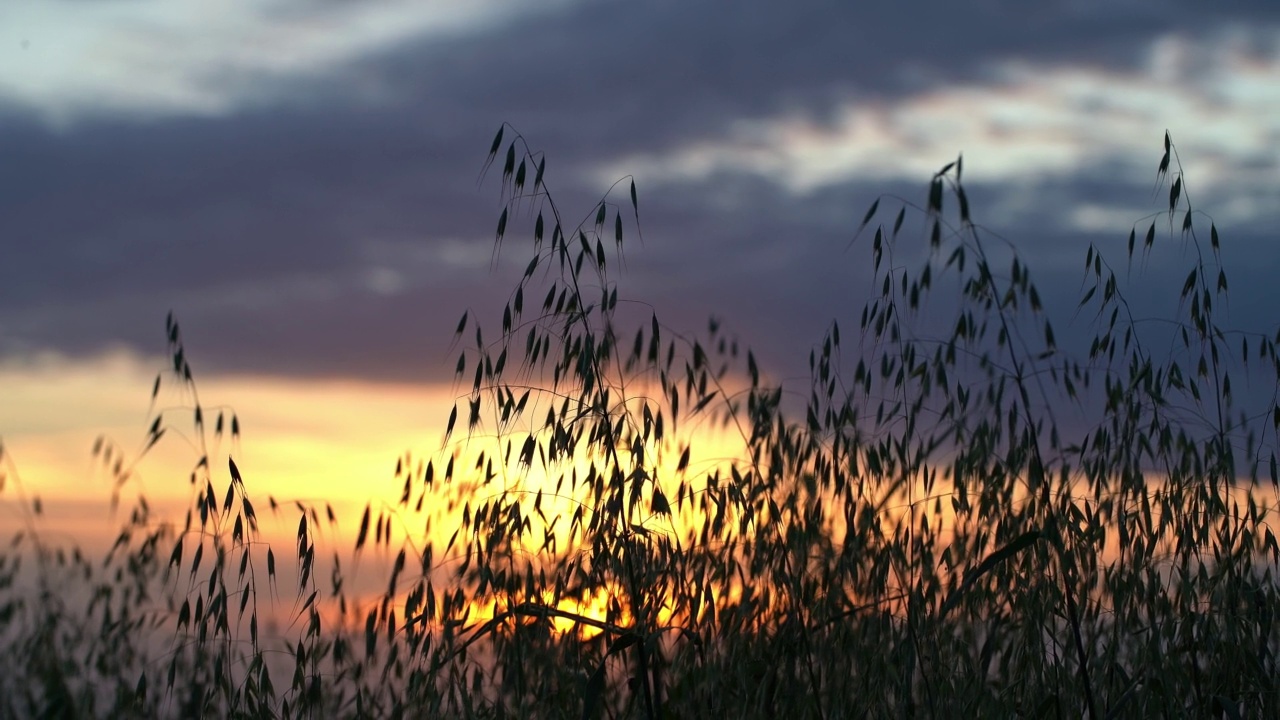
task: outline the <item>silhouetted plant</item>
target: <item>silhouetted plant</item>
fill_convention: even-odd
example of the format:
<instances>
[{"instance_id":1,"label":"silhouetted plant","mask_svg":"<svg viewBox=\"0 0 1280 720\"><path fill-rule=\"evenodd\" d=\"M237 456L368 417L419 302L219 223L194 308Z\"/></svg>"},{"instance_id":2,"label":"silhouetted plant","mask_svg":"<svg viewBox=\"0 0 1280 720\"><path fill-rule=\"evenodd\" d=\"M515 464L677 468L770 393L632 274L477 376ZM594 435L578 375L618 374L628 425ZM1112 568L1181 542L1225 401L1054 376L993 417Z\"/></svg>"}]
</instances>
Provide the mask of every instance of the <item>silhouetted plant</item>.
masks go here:
<instances>
[{"instance_id":1,"label":"silhouetted plant","mask_svg":"<svg viewBox=\"0 0 1280 720\"><path fill-rule=\"evenodd\" d=\"M455 332L457 398L440 453L396 463L404 488L397 507L371 501L359 522L355 558L371 547L386 552L391 573L379 598L350 593L339 559L317 563L316 533L337 523L332 509L299 502L292 637L261 637L259 581L277 582L276 551L258 539L257 515L242 473L228 454L226 481L214 477L224 438L238 451L239 419L220 409L209 436L176 321L168 320L170 377L188 397L197 452L191 508L181 528L156 524L143 499L103 566L44 542L32 518L23 537L37 565L33 585L20 583L22 548L0 555L0 638L33 658L25 666L3 661L4 713L19 715L610 717L765 716L1270 716L1278 710L1274 509L1280 390L1279 336L1227 328L1219 315L1228 288L1216 226L1194 210L1168 134L1157 180L1171 181L1167 205L1130 232L1125 263L1162 251L1164 223L1191 260L1172 319L1150 320L1133 311L1130 278L1101 247L1088 246L1078 318L1094 318L1086 354L1066 352L1019 249L973 222L958 159L932 177L924 206L882 196L863 215L852 247L869 246L872 296L852 321L840 307L809 357L809 386L785 389L714 319L700 337L681 336L648 306L621 295L614 271L640 222L635 182L616 203L615 186L579 223L565 219L546 187L546 160L503 126L485 164L500 162L503 196L494 251L507 254L517 225L529 228L528 262L503 310L496 338L465 312ZM120 450L106 442L94 449L121 487L131 475ZM173 412L154 409L145 449L162 439ZM53 589L69 582L92 589L83 609Z\"/></svg>"}]
</instances>

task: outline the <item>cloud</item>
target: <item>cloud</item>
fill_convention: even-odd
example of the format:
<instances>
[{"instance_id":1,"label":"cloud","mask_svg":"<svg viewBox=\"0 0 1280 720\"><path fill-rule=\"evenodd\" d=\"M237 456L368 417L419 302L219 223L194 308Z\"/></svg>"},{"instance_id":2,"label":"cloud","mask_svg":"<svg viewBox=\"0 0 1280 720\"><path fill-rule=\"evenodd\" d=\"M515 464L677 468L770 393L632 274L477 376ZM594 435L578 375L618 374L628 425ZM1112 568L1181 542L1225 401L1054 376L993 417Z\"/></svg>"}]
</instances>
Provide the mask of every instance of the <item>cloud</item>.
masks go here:
<instances>
[{"instance_id":1,"label":"cloud","mask_svg":"<svg viewBox=\"0 0 1280 720\"><path fill-rule=\"evenodd\" d=\"M160 318L172 307L187 329L197 367L219 372L384 379L439 379L451 374L443 349L461 312L469 307L494 328L511 283L528 258L521 215L496 266L491 246L498 208L495 176L477 190L476 177L494 130L507 120L546 154L549 184L569 218L587 214L611 181L633 173L638 182L646 245L631 244L622 289L697 330L708 313L720 313L750 341L793 369L833 314L866 299L863 247L843 251L865 207L882 191L921 201L929 174L963 150L970 197L980 220L1023 246L1065 290L1079 287L1074 269L1089 241L1122 241L1132 222L1160 207L1151 191L1162 131L1170 127L1187 166L1192 199L1218 219L1225 235L1258 250L1274 217L1280 25L1271 3L1240 3L1214 13L1195 3L691 3L563 2L524 12L497 0L440 15L440 3L312 3L239 0L231 9L185 3L15 3L0 10L0 145L0 233L7 250L0 268L0 354L95 353L118 342L148 353L160 347ZM1267 267L1277 255L1259 250L1249 267Z\"/></svg>"},{"instance_id":2,"label":"cloud","mask_svg":"<svg viewBox=\"0 0 1280 720\"><path fill-rule=\"evenodd\" d=\"M245 108L299 98L291 85L336 73L364 55L411 40L423 42L469 32L500 20L517 18L529 11L508 0L481 0L465 3L428 3L384 0L356 3L302 0L234 0L213 4L183 0L156 2L11 0L0 9L0 69L0 100L35 113L62 128L91 118L123 114L145 120L178 116L225 117ZM377 85L364 85L366 101L378 100Z\"/></svg>"},{"instance_id":3,"label":"cloud","mask_svg":"<svg viewBox=\"0 0 1280 720\"><path fill-rule=\"evenodd\" d=\"M1143 65L1125 70L1013 60L997 62L986 71L991 79L936 87L916 94L888 99L849 100L834 107L823 123L796 111L764 120L736 121L725 134L659 153L640 153L619 158L599 170L599 181L632 171L656 183L671 179L705 179L720 171L764 174L793 193L805 194L820 186L854 178L872 180L925 178L962 150L975 160L970 178L993 183L1023 183L1047 176L1073 176L1124 169L1136 175L1149 169L1160 126L1174 127L1181 149L1196 162L1196 180L1201 187L1241 184L1240 169L1256 171L1280 165L1280 150L1272 140L1280 133L1280 53L1280 29L1265 34L1231 26L1194 40L1179 32L1151 39Z\"/></svg>"}]
</instances>

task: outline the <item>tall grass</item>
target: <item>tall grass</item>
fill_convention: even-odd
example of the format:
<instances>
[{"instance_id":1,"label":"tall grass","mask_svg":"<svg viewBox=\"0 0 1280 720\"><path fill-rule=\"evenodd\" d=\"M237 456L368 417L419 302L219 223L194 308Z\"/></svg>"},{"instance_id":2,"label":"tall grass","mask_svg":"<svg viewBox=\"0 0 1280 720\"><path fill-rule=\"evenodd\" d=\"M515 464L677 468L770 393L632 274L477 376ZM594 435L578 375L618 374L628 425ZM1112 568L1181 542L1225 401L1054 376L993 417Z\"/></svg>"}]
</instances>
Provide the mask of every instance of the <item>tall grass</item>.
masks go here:
<instances>
[{"instance_id":1,"label":"tall grass","mask_svg":"<svg viewBox=\"0 0 1280 720\"><path fill-rule=\"evenodd\" d=\"M0 659L0 712L10 716L477 717L1024 717L1270 716L1280 712L1276 675L1279 546L1273 532L1280 389L1276 328L1232 330L1221 317L1228 287L1217 228L1193 207L1169 135L1157 170L1169 201L1130 231L1126 254L1085 248L1083 289L1073 317L1090 324L1087 349L1063 348L1020 249L974 223L957 159L931 178L924 205L881 197L863 215L853 247L869 254L873 294L859 313L839 311L809 355L809 385L784 388L714 319L703 336L685 337L620 292L614 271L640 222L635 182L618 202L613 190L579 222L567 221L547 190L544 159L504 126L492 143L488 163L500 163L503 196L495 250L509 253L517 225L529 234L527 267L508 299L496 334L465 313L454 335L458 396L440 452L399 462L404 488L398 509L370 503L360 521L354 556L376 547L392 559L381 597L352 594L340 559L317 561L316 533L336 519L326 506L268 504L274 513L299 517L293 551L263 544L250 491L233 458L213 471L220 440L240 434L235 416L220 412L207 427L176 321L166 323L171 365L163 379L184 389L199 448L190 509L182 525L158 524L141 501L105 561L42 540L37 517L0 559L0 637L12 651ZM287 576L297 622L276 638L259 629L278 584ZM1159 254L1183 257L1186 273L1173 282L1141 275L1146 258ZM1132 298L1167 292L1173 315L1156 322L1134 312ZM129 475L119 449L103 443L94 452L123 479ZM173 418L157 411L145 447L158 443Z\"/></svg>"}]
</instances>

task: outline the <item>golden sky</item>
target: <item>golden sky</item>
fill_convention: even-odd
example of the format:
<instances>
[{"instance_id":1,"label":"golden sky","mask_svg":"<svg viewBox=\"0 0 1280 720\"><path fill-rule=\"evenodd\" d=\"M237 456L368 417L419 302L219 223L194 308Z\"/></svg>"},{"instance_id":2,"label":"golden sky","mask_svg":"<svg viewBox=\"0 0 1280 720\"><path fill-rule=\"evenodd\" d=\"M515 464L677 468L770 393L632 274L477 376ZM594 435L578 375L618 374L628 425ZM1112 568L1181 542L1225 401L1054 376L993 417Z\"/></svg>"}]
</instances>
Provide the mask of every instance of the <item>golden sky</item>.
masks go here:
<instances>
[{"instance_id":1,"label":"golden sky","mask_svg":"<svg viewBox=\"0 0 1280 720\"><path fill-rule=\"evenodd\" d=\"M212 441L212 427L218 411L237 415L242 433L237 446L209 447L219 493L227 486L225 454L232 451L261 516L266 514L268 494L283 503L295 500L318 505L331 503L341 522L361 511L367 501L395 503L402 486L394 477L395 463L407 450L424 457L437 450L454 395L450 387L242 378L196 379ZM144 448L149 423L148 400L160 361L117 352L82 363L51 356L0 366L0 430L9 463L7 474L17 473L21 486L10 476L0 497L0 530L8 531L19 519L20 489L30 500L39 495L48 522L86 543L98 543L119 524L107 517L113 481L91 455L96 437L106 436L131 458ZM191 400L164 384L155 404L165 411L166 436L138 463L132 482L122 489L122 508L141 492L153 507L172 514L179 523L190 494L189 474L200 455L193 436Z\"/></svg>"},{"instance_id":2,"label":"golden sky","mask_svg":"<svg viewBox=\"0 0 1280 720\"><path fill-rule=\"evenodd\" d=\"M220 504L229 479L225 457L234 456L260 520L261 536L274 550L279 574L270 619L278 627L290 622L296 585L297 501L319 510L321 524L310 528L317 543L317 581L326 589L331 557L338 554L355 604L375 600L385 589L387 571L398 548L422 549L423 516L397 509L404 482L396 477L397 461L410 452L416 461L436 458L456 392L453 387L233 377L201 379L195 379L204 413L214 489ZM24 528L37 497L42 511L35 525L43 541L61 547L79 546L91 559L108 551L140 494L154 510L153 521L180 525L194 492L188 478L201 452L193 430L193 403L166 372L155 403L167 429L163 438L136 463L130 481L121 488L119 510L111 514L112 475L91 452L99 436L115 443L127 458L136 458L145 446L150 423L149 398L157 370L166 367L163 360L117 351L83 362L50 355L0 365L0 432L4 442L6 483L0 493L0 538ZM557 475L549 477L536 464L520 478L502 477L470 498L473 509L504 487L548 492L541 506L549 518L561 515L556 534L564 536L573 504L553 496ZM688 476L703 474L735 454L732 433L721 434L686 419L680 435L698 434ZM392 542L379 548L371 538L358 558L352 551L365 506L394 519ZM461 542L446 556L444 545L457 519L433 524L436 566L450 566L466 548ZM654 467L674 506L678 452L667 449ZM238 417L241 438L216 440L212 427L219 412ZM468 442L463 420L454 432L454 442L488 444L490 436L480 434ZM670 520L653 514L646 525L659 532L673 529ZM602 598L577 609L603 618ZM337 533L324 520L326 504L337 516ZM259 571L265 564L265 548L258 546L253 553ZM194 545L188 541L183 570L189 568ZM413 498L421 492L421 474L415 473ZM269 496L280 502L278 515L270 512ZM469 465L463 461L458 476L470 478ZM560 537L559 550L570 550L567 537ZM401 579L403 585L416 579L412 572ZM532 495L521 500L530 513ZM692 516L691 506L676 515Z\"/></svg>"}]
</instances>

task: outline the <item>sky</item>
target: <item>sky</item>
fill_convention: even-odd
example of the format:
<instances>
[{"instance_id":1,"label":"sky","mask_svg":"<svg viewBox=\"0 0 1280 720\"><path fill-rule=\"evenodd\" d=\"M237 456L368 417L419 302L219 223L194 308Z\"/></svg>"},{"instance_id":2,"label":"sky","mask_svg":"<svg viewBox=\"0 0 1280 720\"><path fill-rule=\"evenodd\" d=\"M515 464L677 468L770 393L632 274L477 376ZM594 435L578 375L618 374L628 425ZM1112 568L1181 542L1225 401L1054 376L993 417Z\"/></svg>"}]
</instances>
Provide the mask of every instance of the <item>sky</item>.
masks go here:
<instances>
[{"instance_id":1,"label":"sky","mask_svg":"<svg viewBox=\"0 0 1280 720\"><path fill-rule=\"evenodd\" d=\"M88 459L93 437L106 432L130 449L145 437L150 383L163 364L165 314L177 316L204 402L232 407L244 423L243 467L281 497L358 499L385 485L402 451L435 449L454 395L449 341L461 312L470 310L496 335L502 306L529 256L511 239L494 262L494 227L501 205L498 173L479 176L493 134L506 122L547 158L547 184L567 214L584 218L616 179L634 176L645 243L629 245L620 294L648 302L667 326L694 334L715 314L758 355L773 378L802 377L808 352L834 317L852 327L866 298L867 245L848 246L865 209L884 192L924 203L930 174L961 154L975 221L1015 243L1053 303L1070 310L1081 291L1083 257L1091 242L1121 261L1130 227L1162 208L1154 177L1166 129L1177 146L1191 199L1218 224L1232 284L1231 323L1274 330L1280 253L1280 6L1270 0L1206 3L1175 0L904 2L708 2L328 0L9 0L0 6L0 436L29 493L63 497L65 507L110 493ZM147 493L184 497L187 467L159 459L144 479ZM1187 259L1171 252L1150 262L1156 274Z\"/></svg>"}]
</instances>

